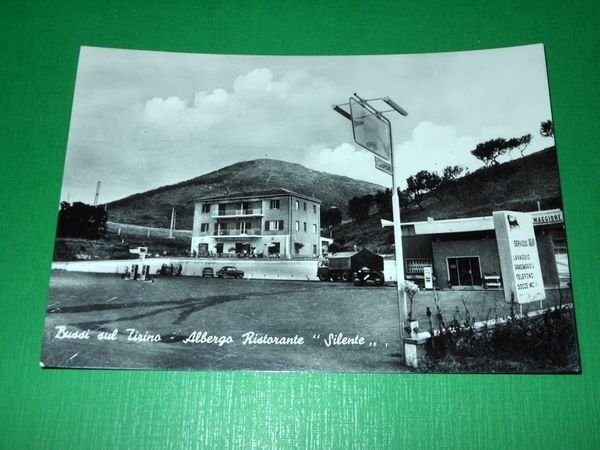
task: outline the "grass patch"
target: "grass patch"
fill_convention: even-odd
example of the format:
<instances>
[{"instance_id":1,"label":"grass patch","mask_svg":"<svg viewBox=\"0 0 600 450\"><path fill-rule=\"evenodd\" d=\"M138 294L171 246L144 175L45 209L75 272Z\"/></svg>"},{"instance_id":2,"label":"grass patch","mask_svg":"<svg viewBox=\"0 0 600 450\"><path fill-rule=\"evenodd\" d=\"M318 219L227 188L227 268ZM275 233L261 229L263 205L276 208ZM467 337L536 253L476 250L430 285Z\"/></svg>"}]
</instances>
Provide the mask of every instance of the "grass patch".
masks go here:
<instances>
[{"instance_id":1,"label":"grass patch","mask_svg":"<svg viewBox=\"0 0 600 450\"><path fill-rule=\"evenodd\" d=\"M467 307L461 315L457 308L450 319L445 318L438 301L436 303L436 312L428 317L430 331L433 337L428 344L426 360L424 366L427 371L440 372L535 372L543 373L562 372L572 372L577 373L581 371L578 353L577 339L572 308L563 308L561 304L554 308L548 308L542 314L517 316L512 306L510 315L504 320L494 326L477 326Z\"/></svg>"}]
</instances>

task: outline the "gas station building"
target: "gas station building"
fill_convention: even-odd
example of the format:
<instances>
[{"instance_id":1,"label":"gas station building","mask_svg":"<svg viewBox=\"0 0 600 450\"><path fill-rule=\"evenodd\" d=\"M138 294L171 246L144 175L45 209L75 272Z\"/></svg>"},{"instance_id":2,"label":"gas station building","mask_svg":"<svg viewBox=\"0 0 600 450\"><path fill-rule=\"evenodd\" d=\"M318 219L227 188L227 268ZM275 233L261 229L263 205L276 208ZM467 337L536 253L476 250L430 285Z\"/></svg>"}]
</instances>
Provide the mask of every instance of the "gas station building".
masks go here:
<instances>
[{"instance_id":1,"label":"gas station building","mask_svg":"<svg viewBox=\"0 0 600 450\"><path fill-rule=\"evenodd\" d=\"M406 278L420 282L423 278L423 268L431 265L437 289L486 287L487 282L501 277L500 260L492 216L442 220L429 220L421 222L402 223L404 261ZM543 281L546 288L567 287L570 280L563 214L561 209L530 212L533 222Z\"/></svg>"}]
</instances>

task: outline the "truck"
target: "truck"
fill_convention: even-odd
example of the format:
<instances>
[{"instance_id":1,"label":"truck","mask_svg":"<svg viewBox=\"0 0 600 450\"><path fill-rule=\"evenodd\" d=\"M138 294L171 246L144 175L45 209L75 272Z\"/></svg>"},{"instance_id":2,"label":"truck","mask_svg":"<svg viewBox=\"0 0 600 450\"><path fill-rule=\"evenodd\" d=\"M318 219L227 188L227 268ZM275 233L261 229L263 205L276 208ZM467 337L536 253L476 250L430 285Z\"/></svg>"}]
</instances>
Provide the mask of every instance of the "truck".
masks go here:
<instances>
[{"instance_id":1,"label":"truck","mask_svg":"<svg viewBox=\"0 0 600 450\"><path fill-rule=\"evenodd\" d=\"M383 264L383 258L369 250L365 248L359 251L349 252L340 252L332 254L321 260L317 272L317 277L322 281L355 281L356 284L365 284L369 279L380 285L384 283Z\"/></svg>"}]
</instances>

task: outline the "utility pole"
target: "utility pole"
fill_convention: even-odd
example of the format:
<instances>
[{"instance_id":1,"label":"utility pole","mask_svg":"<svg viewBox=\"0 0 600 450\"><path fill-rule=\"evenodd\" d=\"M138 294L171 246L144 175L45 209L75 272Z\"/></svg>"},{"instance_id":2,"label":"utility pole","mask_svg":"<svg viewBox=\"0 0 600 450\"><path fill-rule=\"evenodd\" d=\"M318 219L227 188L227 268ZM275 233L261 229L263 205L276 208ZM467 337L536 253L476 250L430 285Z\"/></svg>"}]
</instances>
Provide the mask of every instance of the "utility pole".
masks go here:
<instances>
[{"instance_id":1,"label":"utility pole","mask_svg":"<svg viewBox=\"0 0 600 450\"><path fill-rule=\"evenodd\" d=\"M98 181L97 183L95 197L94 202L94 206L97 206L98 204L99 195L101 183L101 181Z\"/></svg>"},{"instance_id":2,"label":"utility pole","mask_svg":"<svg viewBox=\"0 0 600 450\"><path fill-rule=\"evenodd\" d=\"M175 228L175 211L173 207L172 209L171 220L170 224L169 235L169 239L174 239L173 232Z\"/></svg>"}]
</instances>

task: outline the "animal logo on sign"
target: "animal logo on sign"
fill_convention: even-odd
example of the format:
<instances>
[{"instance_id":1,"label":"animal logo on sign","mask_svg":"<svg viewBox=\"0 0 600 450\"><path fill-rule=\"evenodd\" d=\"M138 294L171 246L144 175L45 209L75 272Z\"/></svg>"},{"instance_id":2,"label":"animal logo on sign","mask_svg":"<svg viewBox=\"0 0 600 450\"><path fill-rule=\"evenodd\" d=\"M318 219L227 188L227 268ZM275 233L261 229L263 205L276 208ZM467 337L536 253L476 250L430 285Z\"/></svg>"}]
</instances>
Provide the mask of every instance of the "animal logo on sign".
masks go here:
<instances>
[{"instance_id":1,"label":"animal logo on sign","mask_svg":"<svg viewBox=\"0 0 600 450\"><path fill-rule=\"evenodd\" d=\"M509 226L510 229L519 228L520 228L520 226L516 217L512 215L507 215L507 219Z\"/></svg>"}]
</instances>

